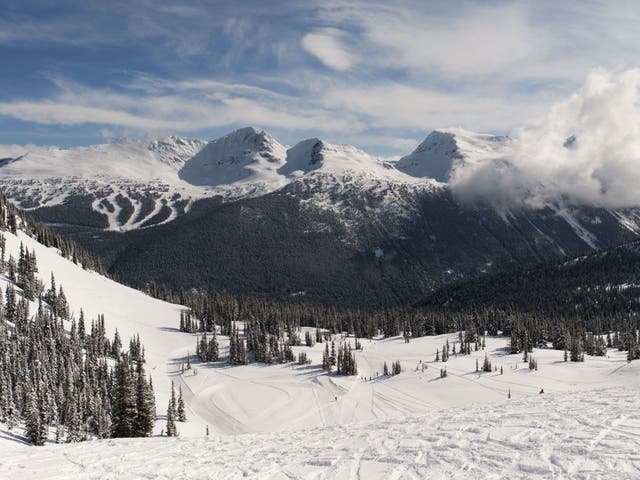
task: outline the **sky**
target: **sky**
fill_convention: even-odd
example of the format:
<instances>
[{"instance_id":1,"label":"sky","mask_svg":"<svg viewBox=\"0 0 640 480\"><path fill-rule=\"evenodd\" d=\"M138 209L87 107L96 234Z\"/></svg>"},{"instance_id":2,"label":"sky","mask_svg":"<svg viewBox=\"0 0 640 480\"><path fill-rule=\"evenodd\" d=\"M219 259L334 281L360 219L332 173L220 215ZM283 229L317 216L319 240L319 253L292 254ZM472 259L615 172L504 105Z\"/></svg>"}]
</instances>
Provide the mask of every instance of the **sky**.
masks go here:
<instances>
[{"instance_id":1,"label":"sky","mask_svg":"<svg viewBox=\"0 0 640 480\"><path fill-rule=\"evenodd\" d=\"M548 117L552 108L579 92L593 71L624 72L639 65L639 2L585 1L578 2L426 1L329 0L285 1L204 1L180 2L159 0L63 1L0 0L0 143L73 146L97 143L120 137L152 138L173 134L210 140L242 126L253 125L266 129L282 142L291 144L308 137L321 137L331 142L353 144L373 154L392 156L409 152L434 128L454 126L487 133L513 134L525 123Z\"/></svg>"}]
</instances>

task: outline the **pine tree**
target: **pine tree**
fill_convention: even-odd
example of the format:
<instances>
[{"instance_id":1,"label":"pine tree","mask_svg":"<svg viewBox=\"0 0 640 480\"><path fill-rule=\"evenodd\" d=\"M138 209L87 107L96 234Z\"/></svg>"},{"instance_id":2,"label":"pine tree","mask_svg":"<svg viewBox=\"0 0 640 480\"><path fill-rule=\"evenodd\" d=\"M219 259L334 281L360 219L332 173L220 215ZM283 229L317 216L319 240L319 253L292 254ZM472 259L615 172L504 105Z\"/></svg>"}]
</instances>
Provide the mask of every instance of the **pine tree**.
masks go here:
<instances>
[{"instance_id":1,"label":"pine tree","mask_svg":"<svg viewBox=\"0 0 640 480\"><path fill-rule=\"evenodd\" d=\"M330 365L332 366L336 366L337 360L336 356L335 343L333 340L331 343L331 353L329 358L330 360Z\"/></svg>"},{"instance_id":2,"label":"pine tree","mask_svg":"<svg viewBox=\"0 0 640 480\"><path fill-rule=\"evenodd\" d=\"M332 371L331 370L331 365L329 349L329 344L325 342L325 349L323 353L322 364L322 369L328 372Z\"/></svg>"},{"instance_id":3,"label":"pine tree","mask_svg":"<svg viewBox=\"0 0 640 480\"><path fill-rule=\"evenodd\" d=\"M208 345L208 361L219 361L219 346L216 335L214 326L211 339Z\"/></svg>"},{"instance_id":4,"label":"pine tree","mask_svg":"<svg viewBox=\"0 0 640 480\"><path fill-rule=\"evenodd\" d=\"M183 397L182 386L180 386L179 389L179 393L177 405L177 420L180 422L185 422L186 420L186 416L185 405Z\"/></svg>"},{"instance_id":5,"label":"pine tree","mask_svg":"<svg viewBox=\"0 0 640 480\"><path fill-rule=\"evenodd\" d=\"M36 398L35 390L32 388L28 395L25 418L25 435L32 444L38 446L44 445L47 434L46 424L43 423L42 413L39 408Z\"/></svg>"},{"instance_id":6,"label":"pine tree","mask_svg":"<svg viewBox=\"0 0 640 480\"><path fill-rule=\"evenodd\" d=\"M485 358L484 360L482 370L483 368L483 372L491 372L492 369L491 364L491 363L488 358L488 356L485 352Z\"/></svg>"},{"instance_id":7,"label":"pine tree","mask_svg":"<svg viewBox=\"0 0 640 480\"><path fill-rule=\"evenodd\" d=\"M143 362L138 361L136 371L136 405L137 415L135 425L135 432L136 436L141 436L145 437L151 435L155 421L155 397L150 382L147 383Z\"/></svg>"},{"instance_id":8,"label":"pine tree","mask_svg":"<svg viewBox=\"0 0 640 480\"><path fill-rule=\"evenodd\" d=\"M136 436L136 421L137 417L136 394L132 377L132 373L127 356L125 354L116 365L115 376L115 388L113 402L113 414L112 437L132 437Z\"/></svg>"},{"instance_id":9,"label":"pine tree","mask_svg":"<svg viewBox=\"0 0 640 480\"><path fill-rule=\"evenodd\" d=\"M167 411L166 419L167 417L166 430L167 436L172 437L177 436L177 431L175 423L175 409L170 400Z\"/></svg>"},{"instance_id":10,"label":"pine tree","mask_svg":"<svg viewBox=\"0 0 640 480\"><path fill-rule=\"evenodd\" d=\"M114 336L114 339L111 345L111 356L117 359L119 356L121 352L122 346L122 344L117 328L116 328Z\"/></svg>"}]
</instances>

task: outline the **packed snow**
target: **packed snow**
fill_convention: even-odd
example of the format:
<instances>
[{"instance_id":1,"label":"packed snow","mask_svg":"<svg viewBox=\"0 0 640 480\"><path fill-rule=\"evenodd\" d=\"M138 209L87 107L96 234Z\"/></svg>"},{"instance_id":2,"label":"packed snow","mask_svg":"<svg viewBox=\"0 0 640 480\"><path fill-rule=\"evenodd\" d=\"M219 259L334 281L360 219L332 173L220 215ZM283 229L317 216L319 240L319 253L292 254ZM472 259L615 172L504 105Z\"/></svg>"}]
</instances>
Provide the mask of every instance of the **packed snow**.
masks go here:
<instances>
[{"instance_id":1,"label":"packed snow","mask_svg":"<svg viewBox=\"0 0 640 480\"><path fill-rule=\"evenodd\" d=\"M13 448L0 457L0 477L30 479L225 479L439 479L462 478L511 479L636 479L640 474L640 415L637 410L638 388L611 388L571 393L547 393L537 396L517 397L497 403L433 410L423 416L299 430L293 432L228 436L105 440L93 443Z\"/></svg>"}]
</instances>

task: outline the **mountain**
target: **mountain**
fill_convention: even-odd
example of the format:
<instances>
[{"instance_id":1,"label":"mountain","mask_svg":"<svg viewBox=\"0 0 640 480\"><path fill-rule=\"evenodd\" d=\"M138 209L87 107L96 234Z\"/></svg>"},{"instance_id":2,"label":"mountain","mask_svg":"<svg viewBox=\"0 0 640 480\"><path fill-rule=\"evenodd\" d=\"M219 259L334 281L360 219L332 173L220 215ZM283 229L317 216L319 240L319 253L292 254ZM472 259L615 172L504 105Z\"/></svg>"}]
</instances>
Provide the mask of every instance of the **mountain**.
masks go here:
<instances>
[{"instance_id":1,"label":"mountain","mask_svg":"<svg viewBox=\"0 0 640 480\"><path fill-rule=\"evenodd\" d=\"M24 209L41 211L51 223L77 223L97 228L128 230L171 220L188 208L192 200L203 196L201 189L179 179L178 172L187 160L191 158L203 148L204 142L172 136L150 142L124 139L107 144L65 149L55 147L13 148L14 152L20 154L2 163L0 186L15 204Z\"/></svg>"},{"instance_id":2,"label":"mountain","mask_svg":"<svg viewBox=\"0 0 640 480\"><path fill-rule=\"evenodd\" d=\"M254 188L260 191L270 191L283 185L287 181L278 172L278 168L283 166L286 153L286 148L274 139L268 132L251 127L247 127L236 131L219 139L210 142L194 156L184 163L178 173L179 177L191 185L210 187L225 187L228 191L239 190L250 190ZM237 196L237 192L231 195Z\"/></svg>"},{"instance_id":3,"label":"mountain","mask_svg":"<svg viewBox=\"0 0 640 480\"><path fill-rule=\"evenodd\" d=\"M513 145L513 141L510 137L472 133L459 128L452 128L433 131L412 153L401 158L395 166L399 170L414 177L427 178L432 178L440 182L449 182L457 169L483 162L509 158Z\"/></svg>"},{"instance_id":4,"label":"mountain","mask_svg":"<svg viewBox=\"0 0 640 480\"><path fill-rule=\"evenodd\" d=\"M380 178L392 177L395 170L393 166L350 145L333 145L317 138L312 138L300 142L287 150L285 165L278 171L290 178L298 178L307 174L316 173L332 174L336 175L349 173L354 174L365 174L371 177ZM394 177L399 178L400 174Z\"/></svg>"},{"instance_id":5,"label":"mountain","mask_svg":"<svg viewBox=\"0 0 640 480\"><path fill-rule=\"evenodd\" d=\"M264 131L249 126L207 143L173 137L157 142L122 141L77 149L37 149L32 152L15 151L0 167L0 186L15 203L100 256L110 272L131 285L143 288L151 279L176 289L197 287L246 294L286 297L303 294L313 300L354 305L387 305L414 300L444 285L464 279L584 253L637 239L640 231L640 209L610 209L595 205L572 203L562 196L532 206L523 202L495 203L488 197L465 202L450 181L480 165L496 162L508 168L516 139L451 129L433 131L412 153L395 162L377 158L349 145L335 145L316 138L304 140L289 148ZM108 158L109 168L100 169Z\"/></svg>"},{"instance_id":6,"label":"mountain","mask_svg":"<svg viewBox=\"0 0 640 480\"><path fill-rule=\"evenodd\" d=\"M133 230L169 222L189 211L194 201L212 196L224 201L258 196L272 192L306 175L331 174L342 177L353 174L373 179L393 179L397 182L411 184L418 181L397 171L391 164L371 156L351 146L333 145L318 139L305 140L290 148L281 144L266 131L249 126L209 142L170 136L156 141L120 140L107 144L67 149L52 147L4 147L7 157L0 162L0 189L21 208L32 211L37 218L48 223L74 225L119 231Z\"/></svg>"}]
</instances>

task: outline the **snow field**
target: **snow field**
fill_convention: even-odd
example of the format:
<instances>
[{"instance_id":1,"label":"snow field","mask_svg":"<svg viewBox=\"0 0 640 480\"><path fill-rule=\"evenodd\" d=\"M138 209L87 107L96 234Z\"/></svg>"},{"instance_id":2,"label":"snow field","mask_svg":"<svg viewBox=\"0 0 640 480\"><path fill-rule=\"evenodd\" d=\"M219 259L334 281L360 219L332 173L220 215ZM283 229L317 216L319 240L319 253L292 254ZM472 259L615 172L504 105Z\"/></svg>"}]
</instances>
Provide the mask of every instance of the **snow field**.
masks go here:
<instances>
[{"instance_id":1,"label":"snow field","mask_svg":"<svg viewBox=\"0 0 640 480\"><path fill-rule=\"evenodd\" d=\"M25 447L0 457L0 478L43 479L245 479L453 479L636 479L640 474L640 416L637 409L638 388L619 387L567 393L554 393L486 404L437 410L422 416L266 434L188 438L123 439L35 448Z\"/></svg>"},{"instance_id":2,"label":"snow field","mask_svg":"<svg viewBox=\"0 0 640 480\"><path fill-rule=\"evenodd\" d=\"M426 414L442 408L500 402L506 399L510 389L513 399L527 397L538 398L541 388L547 393L571 392L616 386L639 385L640 366L636 363L627 364L625 352L610 350L608 357L590 357L582 364L563 362L563 351L535 349L533 355L538 362L538 370L530 371L521 354L511 355L506 353L506 338L487 338L487 349L467 355L451 356L447 363L434 362L436 348L441 349L447 338L452 345L457 341L457 334L414 339L406 345L401 337L370 341L362 340L363 351L356 352L359 375L355 377L328 375L320 369L324 343L309 347L294 347L294 353L306 351L313 364L302 366L296 364L274 365L253 364L233 367L221 362L205 365L193 363L198 372L188 371L181 375L176 365L175 379L189 392L191 411L208 423L213 434L231 434L293 430L301 428L344 425L355 422L387 420ZM389 365L395 360L400 360L403 368L401 375L375 378L376 373L382 374L384 361ZM498 372L475 373L476 358L481 369L485 351ZM440 379L440 370L443 366L447 368L448 378ZM420 360L427 366L422 372ZM226 347L221 343L223 356Z\"/></svg>"}]
</instances>

